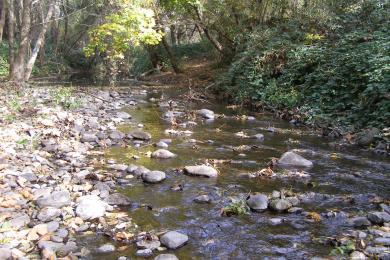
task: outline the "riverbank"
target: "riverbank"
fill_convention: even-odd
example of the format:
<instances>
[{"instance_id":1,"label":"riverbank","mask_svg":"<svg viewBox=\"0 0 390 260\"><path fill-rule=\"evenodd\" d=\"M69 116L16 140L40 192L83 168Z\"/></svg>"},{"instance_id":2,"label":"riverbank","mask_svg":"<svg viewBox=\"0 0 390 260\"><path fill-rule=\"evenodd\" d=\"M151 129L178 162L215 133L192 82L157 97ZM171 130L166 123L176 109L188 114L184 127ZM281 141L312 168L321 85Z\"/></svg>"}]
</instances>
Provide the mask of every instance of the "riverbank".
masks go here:
<instances>
[{"instance_id":1,"label":"riverbank","mask_svg":"<svg viewBox=\"0 0 390 260\"><path fill-rule=\"evenodd\" d=\"M188 93L177 88L162 87L124 87L115 89L54 87L24 89L22 94L3 92L1 96L4 106L1 111L0 145L3 152L0 157L1 195L1 256L5 259L11 255L17 259L25 257L51 259L55 256L60 257L94 259L109 259L157 256L164 253L175 254L181 259L192 257L233 257L239 255L247 259L259 255L309 257L328 255L334 247L344 255L375 256L386 257L388 250L389 225L388 162L361 157L352 153L337 153L318 140L318 135L276 120L266 114L251 116L244 111L227 110L224 104L213 104L204 100L188 99ZM284 168L270 163L282 156L287 149L305 157L296 157L303 165ZM285 155L278 164L286 163L292 155ZM253 251L253 238L259 241ZM206 164L204 168L187 166ZM200 178L196 175L206 175L211 178Z\"/></svg>"}]
</instances>

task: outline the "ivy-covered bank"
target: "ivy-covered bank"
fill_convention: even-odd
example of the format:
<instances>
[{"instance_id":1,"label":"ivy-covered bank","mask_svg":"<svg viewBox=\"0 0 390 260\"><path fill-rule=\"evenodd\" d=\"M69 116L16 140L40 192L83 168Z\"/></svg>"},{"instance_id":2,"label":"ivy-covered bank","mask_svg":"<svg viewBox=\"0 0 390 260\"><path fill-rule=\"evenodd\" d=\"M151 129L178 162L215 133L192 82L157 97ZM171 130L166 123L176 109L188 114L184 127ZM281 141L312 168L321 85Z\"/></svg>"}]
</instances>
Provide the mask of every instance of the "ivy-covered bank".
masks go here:
<instances>
[{"instance_id":1,"label":"ivy-covered bank","mask_svg":"<svg viewBox=\"0 0 390 260\"><path fill-rule=\"evenodd\" d=\"M389 3L385 1L367 1L362 5L357 5L346 10L340 10L338 15L321 24L307 18L297 17L284 22L277 21L261 28L246 37L244 46L235 57L226 74L222 77L217 90L228 95L234 101L272 110L281 113L284 117L325 129L325 134L343 135L355 133L368 128L373 139L389 141L390 111L390 58ZM366 145L371 142L361 142Z\"/></svg>"}]
</instances>

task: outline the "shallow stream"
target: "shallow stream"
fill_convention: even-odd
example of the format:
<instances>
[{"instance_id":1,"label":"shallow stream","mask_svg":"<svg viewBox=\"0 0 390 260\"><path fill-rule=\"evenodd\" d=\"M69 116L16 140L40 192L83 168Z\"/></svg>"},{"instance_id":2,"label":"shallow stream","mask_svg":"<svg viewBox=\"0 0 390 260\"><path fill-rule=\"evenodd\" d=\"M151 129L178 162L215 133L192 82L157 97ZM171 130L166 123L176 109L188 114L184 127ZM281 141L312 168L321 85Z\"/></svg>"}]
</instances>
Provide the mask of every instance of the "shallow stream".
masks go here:
<instances>
[{"instance_id":1,"label":"shallow stream","mask_svg":"<svg viewBox=\"0 0 390 260\"><path fill-rule=\"evenodd\" d=\"M138 94L133 97L138 103L137 107L131 106L123 110L133 115L132 125L123 125L118 129L126 133L136 128L139 123L144 125L143 130L152 134L152 141L137 148L133 145L126 147L113 147L106 151L105 159L114 159L118 163L141 165L151 170L159 170L167 172L167 179L159 184L146 184L135 178L128 184L117 187L121 192L129 197L134 203L128 210L129 215L141 230L148 231L177 230L190 236L188 244L172 252L181 259L256 259L284 257L288 259L306 259L311 257L328 255L332 247L315 241L319 238L340 234L349 229L342 214L336 214L336 217L322 217L321 222L312 222L298 214L263 212L231 217L221 216L221 209L230 203L230 197L238 197L245 198L250 192L258 192L270 195L273 190L290 190L298 194L311 194L309 199L298 206L307 211L322 214L333 211L337 213L341 211L354 215L373 209L377 206L370 201L377 195L388 199L390 192L390 159L372 156L354 149L338 150L332 144L334 140L322 138L305 128L299 128L266 113L256 114L254 120L246 120L238 116L249 115L250 111L229 109L226 104L190 103L184 98L180 90L170 88L161 90L148 89L148 94ZM315 167L303 170L309 177L290 176L286 170L276 168L274 172L281 172L280 177L263 177L249 178L247 174L265 168L273 157L278 158L286 151L292 149L313 162ZM175 111L185 112L184 116L177 116L177 124L188 121L195 121L198 125L185 128L178 126L175 130L189 130L194 133L189 136L168 136L163 131L172 128L171 122L163 119L163 115L168 109L157 105L171 100L176 103ZM216 165L220 174L217 179L210 179L187 176L176 170L188 165L204 164L207 160L228 160ZM165 160L150 159L145 153L156 150L151 144L167 138L173 139L168 149L179 156ZM211 121L205 121L198 117L188 118L189 111L195 110L205 108L225 116ZM135 259L135 245L125 250L109 254L93 254L93 259L113 259L125 255ZM85 236L82 240L91 250L110 240L102 236ZM264 141L237 137L235 133L243 131L246 135L264 134ZM213 201L209 204L198 204L193 201L196 196L208 194ZM271 218L282 218L282 223L276 225L271 222ZM132 155L140 155L140 160L133 160ZM183 188L179 191L171 189L179 186ZM276 131L270 132L270 127Z\"/></svg>"}]
</instances>

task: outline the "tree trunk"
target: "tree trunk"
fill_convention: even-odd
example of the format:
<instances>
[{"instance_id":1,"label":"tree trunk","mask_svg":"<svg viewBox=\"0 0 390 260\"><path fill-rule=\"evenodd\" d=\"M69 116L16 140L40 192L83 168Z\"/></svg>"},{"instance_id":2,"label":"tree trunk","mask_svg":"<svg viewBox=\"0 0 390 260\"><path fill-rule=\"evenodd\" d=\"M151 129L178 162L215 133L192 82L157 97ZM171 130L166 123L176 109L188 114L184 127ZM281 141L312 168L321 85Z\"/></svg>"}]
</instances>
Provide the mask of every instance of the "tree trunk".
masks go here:
<instances>
[{"instance_id":1,"label":"tree trunk","mask_svg":"<svg viewBox=\"0 0 390 260\"><path fill-rule=\"evenodd\" d=\"M173 54L172 50L167 41L165 36L163 36L162 39L162 43L166 51L172 67L175 73L180 73L182 72L179 67L178 64L178 62L175 55Z\"/></svg>"},{"instance_id":2,"label":"tree trunk","mask_svg":"<svg viewBox=\"0 0 390 260\"><path fill-rule=\"evenodd\" d=\"M9 51L9 55L8 59L9 65L9 72L10 78L13 73L14 67L15 54L14 50L15 42L14 35L15 23L14 8L14 4L13 0L8 0L8 35Z\"/></svg>"},{"instance_id":3,"label":"tree trunk","mask_svg":"<svg viewBox=\"0 0 390 260\"><path fill-rule=\"evenodd\" d=\"M225 54L224 49L221 43L214 38L210 33L207 27L208 26L203 25L203 21L202 14L199 10L197 6L193 6L194 9L198 20L200 22L196 25L199 27L203 30L204 34L206 37L215 48L216 50L222 54Z\"/></svg>"},{"instance_id":4,"label":"tree trunk","mask_svg":"<svg viewBox=\"0 0 390 260\"><path fill-rule=\"evenodd\" d=\"M50 4L47 15L43 22L41 30L37 39L31 55L27 63L25 70L24 76L24 80L26 81L30 78L33 66L34 66L37 56L43 42L44 42L45 36L49 23L50 20L53 13L54 7L54 3L50 3Z\"/></svg>"},{"instance_id":5,"label":"tree trunk","mask_svg":"<svg viewBox=\"0 0 390 260\"><path fill-rule=\"evenodd\" d=\"M0 9L1 7L0 16L1 14L0 21L0 44L2 41L3 35L3 31L5 23L6 11L6 0L0 0Z\"/></svg>"},{"instance_id":6,"label":"tree trunk","mask_svg":"<svg viewBox=\"0 0 390 260\"><path fill-rule=\"evenodd\" d=\"M65 47L67 43L68 31L69 22L68 17L68 12L67 8L68 2L67 0L63 0L62 3L61 7L62 7L64 18L64 25L63 42L61 48L63 50L65 50Z\"/></svg>"},{"instance_id":7,"label":"tree trunk","mask_svg":"<svg viewBox=\"0 0 390 260\"><path fill-rule=\"evenodd\" d=\"M170 33L171 43L174 47L177 44L176 39L176 24L175 26L174 24L170 26Z\"/></svg>"},{"instance_id":8,"label":"tree trunk","mask_svg":"<svg viewBox=\"0 0 390 260\"><path fill-rule=\"evenodd\" d=\"M31 22L31 0L23 0L22 22L21 27L20 39L21 39L17 55L15 58L13 70L11 76L11 80L18 83L23 82L24 78L25 66L25 62L28 46L29 48L29 41Z\"/></svg>"}]
</instances>

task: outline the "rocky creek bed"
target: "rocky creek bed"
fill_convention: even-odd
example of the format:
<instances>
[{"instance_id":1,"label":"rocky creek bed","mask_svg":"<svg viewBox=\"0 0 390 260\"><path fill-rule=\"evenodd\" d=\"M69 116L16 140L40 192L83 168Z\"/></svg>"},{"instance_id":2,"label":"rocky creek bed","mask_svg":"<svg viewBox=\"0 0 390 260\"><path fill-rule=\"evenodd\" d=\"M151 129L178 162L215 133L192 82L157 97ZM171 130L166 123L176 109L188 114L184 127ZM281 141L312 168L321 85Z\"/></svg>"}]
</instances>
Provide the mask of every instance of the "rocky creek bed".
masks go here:
<instances>
[{"instance_id":1,"label":"rocky creek bed","mask_svg":"<svg viewBox=\"0 0 390 260\"><path fill-rule=\"evenodd\" d=\"M373 258L390 259L390 161L384 157L373 157L355 150L336 150L331 141L273 118L268 115L247 116L247 111L231 111L224 104L191 103L175 88L162 89L134 87L125 87L112 90L101 88L88 88L69 96L64 88L27 88L22 94L5 93L1 96L0 155L0 259L142 259L317 259L330 257L360 259Z\"/></svg>"}]
</instances>

